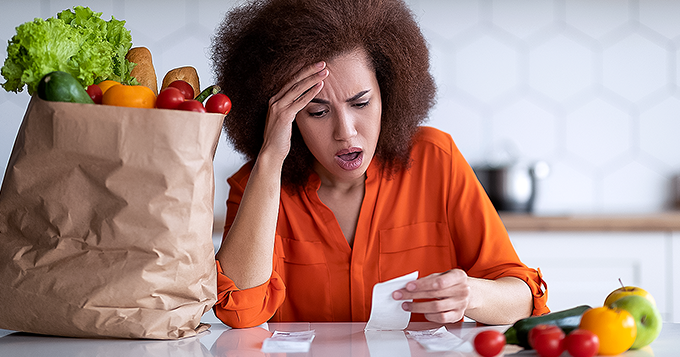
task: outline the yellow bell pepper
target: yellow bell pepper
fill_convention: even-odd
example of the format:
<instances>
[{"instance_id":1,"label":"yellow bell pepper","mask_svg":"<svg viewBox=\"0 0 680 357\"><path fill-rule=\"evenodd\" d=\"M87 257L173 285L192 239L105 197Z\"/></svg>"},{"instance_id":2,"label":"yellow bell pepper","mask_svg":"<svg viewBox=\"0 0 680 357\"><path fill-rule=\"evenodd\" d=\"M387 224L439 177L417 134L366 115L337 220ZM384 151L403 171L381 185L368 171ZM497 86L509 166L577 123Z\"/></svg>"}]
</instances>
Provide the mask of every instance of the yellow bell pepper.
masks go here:
<instances>
[{"instance_id":1,"label":"yellow bell pepper","mask_svg":"<svg viewBox=\"0 0 680 357\"><path fill-rule=\"evenodd\" d=\"M134 86L126 85L114 85L105 92L102 99L102 104L127 107L144 108L154 108L155 106L156 96L151 89L145 86L138 85Z\"/></svg>"}]
</instances>

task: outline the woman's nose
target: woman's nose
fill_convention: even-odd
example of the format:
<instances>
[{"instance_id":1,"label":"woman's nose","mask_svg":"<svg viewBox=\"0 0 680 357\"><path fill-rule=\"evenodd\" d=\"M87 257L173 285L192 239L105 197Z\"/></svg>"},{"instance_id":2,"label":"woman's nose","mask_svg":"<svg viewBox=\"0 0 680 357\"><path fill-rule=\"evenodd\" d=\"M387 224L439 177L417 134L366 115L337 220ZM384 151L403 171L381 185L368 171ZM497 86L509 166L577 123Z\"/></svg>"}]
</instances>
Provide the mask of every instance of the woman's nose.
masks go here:
<instances>
[{"instance_id":1,"label":"woman's nose","mask_svg":"<svg viewBox=\"0 0 680 357\"><path fill-rule=\"evenodd\" d=\"M346 113L342 112L338 112L336 116L334 134L334 138L339 141L346 141L356 136L357 132L355 124L352 116Z\"/></svg>"}]
</instances>

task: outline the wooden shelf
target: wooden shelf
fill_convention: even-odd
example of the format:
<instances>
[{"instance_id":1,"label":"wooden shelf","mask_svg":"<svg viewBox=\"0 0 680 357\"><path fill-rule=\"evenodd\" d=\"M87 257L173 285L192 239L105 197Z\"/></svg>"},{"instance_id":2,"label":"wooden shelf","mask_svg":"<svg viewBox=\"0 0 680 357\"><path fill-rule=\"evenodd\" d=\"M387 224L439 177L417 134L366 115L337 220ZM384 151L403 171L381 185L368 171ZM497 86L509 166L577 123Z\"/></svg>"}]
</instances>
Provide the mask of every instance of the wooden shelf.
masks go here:
<instances>
[{"instance_id":1,"label":"wooden shelf","mask_svg":"<svg viewBox=\"0 0 680 357\"><path fill-rule=\"evenodd\" d=\"M508 231L680 231L680 211L671 211L651 214L591 215L539 216L541 215L522 214L501 212L500 215Z\"/></svg>"}]
</instances>

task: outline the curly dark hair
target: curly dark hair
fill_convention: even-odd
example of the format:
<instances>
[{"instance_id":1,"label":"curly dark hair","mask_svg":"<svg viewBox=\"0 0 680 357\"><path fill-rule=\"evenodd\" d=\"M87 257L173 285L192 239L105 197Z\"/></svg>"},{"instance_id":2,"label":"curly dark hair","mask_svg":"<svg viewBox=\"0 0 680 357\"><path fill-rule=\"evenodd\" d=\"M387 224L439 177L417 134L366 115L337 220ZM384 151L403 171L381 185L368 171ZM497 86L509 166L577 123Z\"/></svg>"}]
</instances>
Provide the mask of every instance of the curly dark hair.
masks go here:
<instances>
[{"instance_id":1,"label":"curly dark hair","mask_svg":"<svg viewBox=\"0 0 680 357\"><path fill-rule=\"evenodd\" d=\"M381 131L375 156L382 168L394 172L408 167L412 139L434 104L436 87L429 70L429 53L427 44L409 8L400 0L255 0L228 13L212 38L211 58L218 85L232 100L233 108L225 120L224 129L235 149L252 161L257 157L262 145L269 99L302 67L323 60L327 61L352 50L364 49L370 58L381 91L382 103ZM307 148L298 129L294 123L290 153L284 161L282 179L284 186L300 188L307 182L315 160Z\"/></svg>"}]
</instances>

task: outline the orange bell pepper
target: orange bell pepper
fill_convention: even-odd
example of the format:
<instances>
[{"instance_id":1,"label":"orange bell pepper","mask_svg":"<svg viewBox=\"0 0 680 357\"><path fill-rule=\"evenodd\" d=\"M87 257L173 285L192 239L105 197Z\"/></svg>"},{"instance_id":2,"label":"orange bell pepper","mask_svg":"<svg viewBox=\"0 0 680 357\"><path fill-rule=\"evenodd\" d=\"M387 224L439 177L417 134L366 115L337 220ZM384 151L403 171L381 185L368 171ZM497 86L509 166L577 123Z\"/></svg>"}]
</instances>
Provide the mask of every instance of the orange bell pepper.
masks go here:
<instances>
[{"instance_id":1,"label":"orange bell pepper","mask_svg":"<svg viewBox=\"0 0 680 357\"><path fill-rule=\"evenodd\" d=\"M102 99L102 104L127 107L144 108L154 108L155 106L156 96L150 88L140 85L133 86L127 85L114 85L105 92Z\"/></svg>"},{"instance_id":2,"label":"orange bell pepper","mask_svg":"<svg viewBox=\"0 0 680 357\"><path fill-rule=\"evenodd\" d=\"M112 80L105 80L96 84L101 88L102 92L103 93L104 93L110 88L115 85L119 85L122 83Z\"/></svg>"}]
</instances>

